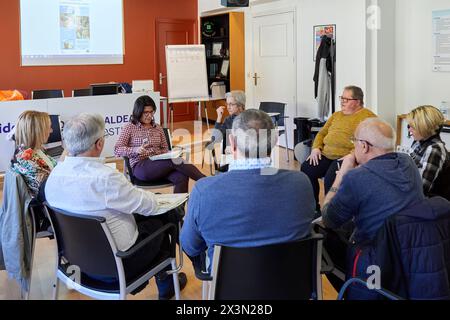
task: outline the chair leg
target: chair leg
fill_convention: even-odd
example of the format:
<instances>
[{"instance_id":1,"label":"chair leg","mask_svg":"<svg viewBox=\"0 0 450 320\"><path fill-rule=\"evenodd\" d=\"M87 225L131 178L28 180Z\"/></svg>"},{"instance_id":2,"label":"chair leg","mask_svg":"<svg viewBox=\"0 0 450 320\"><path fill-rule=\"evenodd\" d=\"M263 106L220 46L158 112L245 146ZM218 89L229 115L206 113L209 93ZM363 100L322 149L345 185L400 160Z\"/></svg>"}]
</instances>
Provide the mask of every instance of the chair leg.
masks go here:
<instances>
[{"instance_id":1,"label":"chair leg","mask_svg":"<svg viewBox=\"0 0 450 320\"><path fill-rule=\"evenodd\" d=\"M210 170L211 176L214 176L215 174L215 172L213 172L213 165L214 167L213 162L214 160L211 153L209 153Z\"/></svg>"},{"instance_id":2,"label":"chair leg","mask_svg":"<svg viewBox=\"0 0 450 320\"><path fill-rule=\"evenodd\" d=\"M286 162L289 162L289 158L288 145L287 128L285 132L284 134L285 134L286 150Z\"/></svg>"},{"instance_id":3,"label":"chair leg","mask_svg":"<svg viewBox=\"0 0 450 320\"><path fill-rule=\"evenodd\" d=\"M22 281L27 281L27 290L21 289L21 297L26 300L29 300L29 298L31 290L32 278L33 270L34 256L35 252L37 228L35 219L35 213L34 209L30 205L30 209L32 220L32 234L31 249L30 270L29 275L29 279ZM23 284L21 287L23 288Z\"/></svg>"},{"instance_id":4,"label":"chair leg","mask_svg":"<svg viewBox=\"0 0 450 320\"><path fill-rule=\"evenodd\" d=\"M180 300L180 287L178 277L178 273L173 273L173 280L174 284L175 298L176 300ZM173 270L175 270L177 268L175 259L173 259L171 263L172 269Z\"/></svg>"},{"instance_id":5,"label":"chair leg","mask_svg":"<svg viewBox=\"0 0 450 320\"><path fill-rule=\"evenodd\" d=\"M209 281L202 281L202 300L207 300L208 298L209 285Z\"/></svg>"}]
</instances>

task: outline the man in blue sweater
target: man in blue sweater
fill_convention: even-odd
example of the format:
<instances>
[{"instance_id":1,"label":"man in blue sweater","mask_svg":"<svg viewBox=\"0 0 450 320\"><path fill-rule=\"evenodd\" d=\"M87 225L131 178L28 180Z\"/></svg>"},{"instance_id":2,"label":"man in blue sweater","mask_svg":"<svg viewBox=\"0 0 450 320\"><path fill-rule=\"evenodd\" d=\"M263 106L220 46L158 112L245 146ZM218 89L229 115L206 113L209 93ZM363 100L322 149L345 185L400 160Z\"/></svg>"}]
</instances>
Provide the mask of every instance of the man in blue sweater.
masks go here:
<instances>
[{"instance_id":1,"label":"man in blue sweater","mask_svg":"<svg viewBox=\"0 0 450 320\"><path fill-rule=\"evenodd\" d=\"M370 243L375 237L377 232L382 226L387 218L403 210L424 198L421 179L418 169L408 155L394 152L396 138L394 130L388 123L378 118L369 118L360 123L355 132L353 142L355 146L354 153L346 156L333 184L325 198L322 213L325 226L332 229L336 229L353 220L354 230L350 240L359 247ZM338 268L345 269L345 246L339 248L339 244L329 238L324 244Z\"/></svg>"},{"instance_id":2,"label":"man in blue sweater","mask_svg":"<svg viewBox=\"0 0 450 320\"><path fill-rule=\"evenodd\" d=\"M270 154L276 143L277 133L274 129L272 120L265 112L253 109L244 112L235 118L229 138L234 160L230 165L229 172L212 177L202 179L197 182L190 196L187 215L181 233L181 244L187 255L194 259L207 251L211 262L215 244L236 247L254 247L297 240L310 235L310 225L314 215L315 203L311 184L304 173L276 169L271 166Z\"/></svg>"},{"instance_id":3,"label":"man in blue sweater","mask_svg":"<svg viewBox=\"0 0 450 320\"><path fill-rule=\"evenodd\" d=\"M362 243L373 240L377 231L388 217L403 210L412 204L424 198L421 188L421 178L416 166L409 156L405 154L393 152L395 147L395 133L393 128L386 122L378 118L371 118L363 121L357 128L353 139L355 146L354 153L345 156L341 169L337 173L336 178L332 187L326 196L324 203L323 217L325 225L331 228L335 228L340 226L354 218L355 229L353 240L357 243Z\"/></svg>"}]
</instances>

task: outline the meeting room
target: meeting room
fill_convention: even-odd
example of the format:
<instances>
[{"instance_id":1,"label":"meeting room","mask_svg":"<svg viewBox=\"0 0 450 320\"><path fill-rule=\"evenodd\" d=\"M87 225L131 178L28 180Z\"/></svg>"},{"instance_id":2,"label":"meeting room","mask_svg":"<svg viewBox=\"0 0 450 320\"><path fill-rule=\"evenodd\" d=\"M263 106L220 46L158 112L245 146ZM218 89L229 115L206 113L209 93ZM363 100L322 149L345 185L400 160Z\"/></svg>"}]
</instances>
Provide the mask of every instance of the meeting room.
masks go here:
<instances>
[{"instance_id":1,"label":"meeting room","mask_svg":"<svg viewBox=\"0 0 450 320\"><path fill-rule=\"evenodd\" d=\"M391 0L387 1L333 0L6 0L1 1L0 24L3 36L0 65L0 300L173 300L173 305L157 304L175 314L210 316L219 312L204 302L189 305L189 301L219 300L254 301L258 316L272 317L281 308L275 300L340 300L337 306L356 300L450 300L450 0ZM246 303L238 311L240 315L252 314Z\"/></svg>"}]
</instances>

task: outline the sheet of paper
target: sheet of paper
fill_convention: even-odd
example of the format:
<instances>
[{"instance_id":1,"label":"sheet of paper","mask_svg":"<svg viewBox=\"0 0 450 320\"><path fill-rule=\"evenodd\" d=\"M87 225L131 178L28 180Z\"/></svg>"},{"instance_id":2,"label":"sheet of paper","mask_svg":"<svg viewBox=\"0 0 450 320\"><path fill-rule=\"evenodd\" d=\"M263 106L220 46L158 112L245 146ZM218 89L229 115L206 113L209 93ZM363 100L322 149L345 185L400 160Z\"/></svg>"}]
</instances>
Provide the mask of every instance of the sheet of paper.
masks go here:
<instances>
[{"instance_id":1,"label":"sheet of paper","mask_svg":"<svg viewBox=\"0 0 450 320\"><path fill-rule=\"evenodd\" d=\"M155 194L155 197L157 201L158 205L158 209L156 210L156 214L162 214L175 208L186 202L190 194L186 193L179 193L177 194Z\"/></svg>"},{"instance_id":2,"label":"sheet of paper","mask_svg":"<svg viewBox=\"0 0 450 320\"><path fill-rule=\"evenodd\" d=\"M180 157L183 151L184 150L178 149L176 149L163 154L152 156L148 158L153 161L158 160L172 159Z\"/></svg>"}]
</instances>

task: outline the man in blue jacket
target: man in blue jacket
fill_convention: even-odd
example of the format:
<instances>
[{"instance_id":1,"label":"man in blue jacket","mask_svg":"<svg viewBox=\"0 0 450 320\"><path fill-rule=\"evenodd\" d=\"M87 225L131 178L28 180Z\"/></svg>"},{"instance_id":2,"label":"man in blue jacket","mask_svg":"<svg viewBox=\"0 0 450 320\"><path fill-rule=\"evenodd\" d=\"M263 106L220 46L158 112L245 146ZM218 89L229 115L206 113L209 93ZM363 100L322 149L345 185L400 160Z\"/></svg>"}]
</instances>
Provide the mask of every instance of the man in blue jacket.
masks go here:
<instances>
[{"instance_id":1,"label":"man in blue jacket","mask_svg":"<svg viewBox=\"0 0 450 320\"><path fill-rule=\"evenodd\" d=\"M354 152L345 157L341 168L337 173L336 178L324 201L323 220L326 227L336 229L349 222L353 221L354 229L350 240L358 246L367 244L374 240L377 232L382 226L387 218L403 210L424 198L421 178L418 170L414 163L408 155L394 152L396 138L394 130L388 123L378 118L369 118L360 123L355 132L353 140L355 147ZM344 257L341 261L345 260L345 255L343 251L340 258ZM328 253L334 251L328 247Z\"/></svg>"},{"instance_id":2,"label":"man in blue jacket","mask_svg":"<svg viewBox=\"0 0 450 320\"><path fill-rule=\"evenodd\" d=\"M278 170L272 167L270 155L278 135L274 129L272 120L265 112L253 109L244 112L235 118L229 138L234 160L230 165L229 172L212 177L203 178L197 182L190 196L187 215L181 233L181 244L185 252L194 260L207 250L211 262L215 244L236 247L254 247L297 240L309 236L315 208L315 202L311 185L305 173L284 170Z\"/></svg>"}]
</instances>

